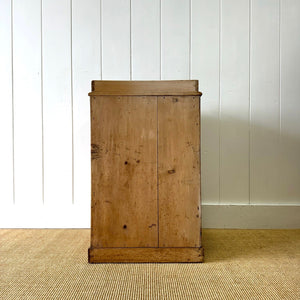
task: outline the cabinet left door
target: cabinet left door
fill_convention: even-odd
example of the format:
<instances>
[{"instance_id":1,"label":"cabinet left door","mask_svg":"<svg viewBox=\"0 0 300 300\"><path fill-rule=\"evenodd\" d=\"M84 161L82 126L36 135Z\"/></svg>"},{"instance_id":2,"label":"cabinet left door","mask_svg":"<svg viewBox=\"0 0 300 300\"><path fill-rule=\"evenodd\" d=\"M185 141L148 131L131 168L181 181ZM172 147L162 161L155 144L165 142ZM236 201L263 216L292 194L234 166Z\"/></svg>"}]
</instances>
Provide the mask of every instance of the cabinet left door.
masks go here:
<instances>
[{"instance_id":1,"label":"cabinet left door","mask_svg":"<svg viewBox=\"0 0 300 300\"><path fill-rule=\"evenodd\" d=\"M92 248L115 247L158 247L157 166L157 97L127 96L91 96L91 142L92 194L92 215L91 244Z\"/></svg>"}]
</instances>

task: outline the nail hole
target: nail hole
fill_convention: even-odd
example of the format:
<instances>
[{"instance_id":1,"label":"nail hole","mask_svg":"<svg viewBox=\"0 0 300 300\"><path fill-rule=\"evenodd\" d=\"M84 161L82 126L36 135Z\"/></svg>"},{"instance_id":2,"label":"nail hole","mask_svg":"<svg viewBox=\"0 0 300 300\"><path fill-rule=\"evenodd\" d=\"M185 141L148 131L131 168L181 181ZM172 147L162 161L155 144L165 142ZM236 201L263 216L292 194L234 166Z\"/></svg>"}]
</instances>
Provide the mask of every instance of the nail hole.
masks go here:
<instances>
[{"instance_id":1,"label":"nail hole","mask_svg":"<svg viewBox=\"0 0 300 300\"><path fill-rule=\"evenodd\" d=\"M125 230L127 227L126 223L123 227Z\"/></svg>"},{"instance_id":2,"label":"nail hole","mask_svg":"<svg viewBox=\"0 0 300 300\"><path fill-rule=\"evenodd\" d=\"M127 165L128 163L126 160L124 164Z\"/></svg>"}]
</instances>

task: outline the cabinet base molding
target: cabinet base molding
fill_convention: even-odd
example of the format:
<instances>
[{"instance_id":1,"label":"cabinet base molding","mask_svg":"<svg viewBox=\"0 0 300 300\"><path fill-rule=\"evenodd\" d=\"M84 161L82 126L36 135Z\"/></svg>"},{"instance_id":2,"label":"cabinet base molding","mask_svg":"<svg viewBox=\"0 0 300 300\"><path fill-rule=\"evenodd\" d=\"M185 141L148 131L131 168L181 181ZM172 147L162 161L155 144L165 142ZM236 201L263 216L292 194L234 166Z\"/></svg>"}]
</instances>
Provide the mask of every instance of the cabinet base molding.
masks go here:
<instances>
[{"instance_id":1,"label":"cabinet base molding","mask_svg":"<svg viewBox=\"0 0 300 300\"><path fill-rule=\"evenodd\" d=\"M204 256L204 251L202 247L198 248L179 248L172 248L89 248L88 255L89 263L193 263L198 263L203 262Z\"/></svg>"}]
</instances>

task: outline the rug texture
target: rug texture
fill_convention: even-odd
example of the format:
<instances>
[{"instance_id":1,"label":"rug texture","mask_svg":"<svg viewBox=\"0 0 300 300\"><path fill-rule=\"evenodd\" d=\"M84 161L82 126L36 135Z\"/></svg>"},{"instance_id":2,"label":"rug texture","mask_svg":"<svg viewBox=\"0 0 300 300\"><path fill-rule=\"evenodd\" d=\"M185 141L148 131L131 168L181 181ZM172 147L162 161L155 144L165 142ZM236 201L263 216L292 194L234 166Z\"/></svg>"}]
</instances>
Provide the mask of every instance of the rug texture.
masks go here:
<instances>
[{"instance_id":1,"label":"rug texture","mask_svg":"<svg viewBox=\"0 0 300 300\"><path fill-rule=\"evenodd\" d=\"M300 230L217 230L211 229L203 230L203 244L205 252L205 262L201 264L171 264L87 264L87 253L90 241L90 230L84 229L52 229L48 230L40 229L0 229L0 299L8 300L13 299L168 299L278 299L300 300Z\"/></svg>"}]
</instances>

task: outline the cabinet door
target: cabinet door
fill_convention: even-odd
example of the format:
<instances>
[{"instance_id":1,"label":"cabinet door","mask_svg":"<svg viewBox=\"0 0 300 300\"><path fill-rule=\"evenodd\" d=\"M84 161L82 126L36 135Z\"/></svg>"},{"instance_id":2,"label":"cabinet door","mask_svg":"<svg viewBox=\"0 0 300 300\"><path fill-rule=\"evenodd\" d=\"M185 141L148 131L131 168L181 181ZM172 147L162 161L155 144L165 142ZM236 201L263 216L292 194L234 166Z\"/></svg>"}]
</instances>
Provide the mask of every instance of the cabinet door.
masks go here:
<instances>
[{"instance_id":1,"label":"cabinet door","mask_svg":"<svg viewBox=\"0 0 300 300\"><path fill-rule=\"evenodd\" d=\"M146 97L134 96L130 97L108 96L91 97L91 133L92 157L92 247L156 247L158 243L157 188L157 97Z\"/></svg>"},{"instance_id":2,"label":"cabinet door","mask_svg":"<svg viewBox=\"0 0 300 300\"><path fill-rule=\"evenodd\" d=\"M176 97L172 96L158 97L158 160L159 188L158 192L159 210L159 247L200 247L200 169L200 106L199 97L187 96Z\"/></svg>"}]
</instances>

